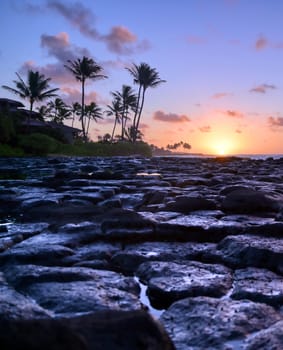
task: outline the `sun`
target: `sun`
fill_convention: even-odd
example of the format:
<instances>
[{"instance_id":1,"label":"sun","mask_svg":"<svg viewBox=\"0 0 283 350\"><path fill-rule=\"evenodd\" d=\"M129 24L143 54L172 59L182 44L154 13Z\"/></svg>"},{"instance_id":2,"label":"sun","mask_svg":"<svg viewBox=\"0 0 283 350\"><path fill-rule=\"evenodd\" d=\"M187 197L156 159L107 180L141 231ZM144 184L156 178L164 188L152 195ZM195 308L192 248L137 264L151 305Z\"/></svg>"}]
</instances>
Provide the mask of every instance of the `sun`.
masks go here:
<instances>
[{"instance_id":1,"label":"sun","mask_svg":"<svg viewBox=\"0 0 283 350\"><path fill-rule=\"evenodd\" d=\"M227 141L221 141L223 142L216 143L214 146L214 152L216 155L223 156L229 155L231 152L231 144Z\"/></svg>"}]
</instances>

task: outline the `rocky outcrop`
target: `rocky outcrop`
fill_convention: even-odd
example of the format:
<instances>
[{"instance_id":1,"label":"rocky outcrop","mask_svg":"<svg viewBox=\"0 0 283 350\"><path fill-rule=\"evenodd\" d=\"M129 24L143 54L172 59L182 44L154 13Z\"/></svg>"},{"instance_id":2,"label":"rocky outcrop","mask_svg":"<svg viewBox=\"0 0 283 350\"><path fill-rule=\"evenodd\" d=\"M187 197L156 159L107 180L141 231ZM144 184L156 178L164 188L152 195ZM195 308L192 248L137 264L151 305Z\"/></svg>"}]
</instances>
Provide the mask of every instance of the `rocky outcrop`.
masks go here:
<instances>
[{"instance_id":1,"label":"rocky outcrop","mask_svg":"<svg viewBox=\"0 0 283 350\"><path fill-rule=\"evenodd\" d=\"M0 168L4 169L0 181L0 339L1 349L39 349L76 349L176 349L180 350L225 349L283 349L282 333L283 281L283 159L256 160L232 157L215 159L187 158L118 158L29 158L0 160Z\"/></svg>"}]
</instances>

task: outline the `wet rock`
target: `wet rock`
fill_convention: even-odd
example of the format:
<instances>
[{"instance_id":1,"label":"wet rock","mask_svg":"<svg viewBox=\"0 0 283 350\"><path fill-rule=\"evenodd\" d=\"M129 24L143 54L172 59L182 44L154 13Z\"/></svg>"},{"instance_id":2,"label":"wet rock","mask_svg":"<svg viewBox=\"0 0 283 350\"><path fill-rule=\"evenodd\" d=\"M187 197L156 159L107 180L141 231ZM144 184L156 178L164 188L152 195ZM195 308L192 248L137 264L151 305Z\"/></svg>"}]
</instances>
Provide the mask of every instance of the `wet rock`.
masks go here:
<instances>
[{"instance_id":1,"label":"wet rock","mask_svg":"<svg viewBox=\"0 0 283 350\"><path fill-rule=\"evenodd\" d=\"M0 277L0 321L7 322L9 320L26 319L46 318L52 316L52 314L38 305L34 300L18 292L10 286L8 285L1 272Z\"/></svg>"},{"instance_id":2,"label":"wet rock","mask_svg":"<svg viewBox=\"0 0 283 350\"><path fill-rule=\"evenodd\" d=\"M181 197L176 197L175 200L166 204L163 210L167 211L171 211L180 212L185 214L198 210L212 210L216 209L216 204L212 201L202 197L196 197L179 196Z\"/></svg>"},{"instance_id":3,"label":"wet rock","mask_svg":"<svg viewBox=\"0 0 283 350\"><path fill-rule=\"evenodd\" d=\"M121 210L113 210L108 213L103 220L101 225L101 229L104 235L107 239L118 240L122 240L120 239L135 241L143 239L145 240L150 238L153 234L154 230L154 227L152 223L141 216L141 215L130 210Z\"/></svg>"},{"instance_id":4,"label":"wet rock","mask_svg":"<svg viewBox=\"0 0 283 350\"><path fill-rule=\"evenodd\" d=\"M74 254L73 250L69 248L59 244L53 243L51 239L48 243L45 239L38 238L40 240L36 240L32 237L24 241L15 245L10 249L0 254L0 264L14 263L15 262L22 263L43 264L47 266L50 265L61 265L62 258ZM52 239L52 235L50 235L47 237Z\"/></svg>"},{"instance_id":5,"label":"wet rock","mask_svg":"<svg viewBox=\"0 0 283 350\"><path fill-rule=\"evenodd\" d=\"M278 201L269 197L265 193L249 188L245 189L237 189L228 193L224 199L222 203L222 210L229 212L240 213L271 212L275 212L279 210L279 206Z\"/></svg>"},{"instance_id":6,"label":"wet rock","mask_svg":"<svg viewBox=\"0 0 283 350\"><path fill-rule=\"evenodd\" d=\"M251 302L247 300L235 301L227 299L226 300L207 297L197 297L184 299L176 302L166 311L161 316L160 321L164 326L175 345L178 350L193 349L191 350L206 349L240 349L246 337L255 332L260 331L268 327L281 320L282 316L271 307L264 304Z\"/></svg>"},{"instance_id":7,"label":"wet rock","mask_svg":"<svg viewBox=\"0 0 283 350\"><path fill-rule=\"evenodd\" d=\"M251 268L236 270L234 276L234 285L231 297L235 299L249 299L258 302L269 304L275 306L279 306L283 305L283 277L265 269Z\"/></svg>"},{"instance_id":8,"label":"wet rock","mask_svg":"<svg viewBox=\"0 0 283 350\"><path fill-rule=\"evenodd\" d=\"M102 311L86 315L64 318L32 320L21 320L4 322L0 320L0 341L2 350L24 350L28 349L41 350L89 350L93 349L98 350L136 350L140 349L149 350L174 350L175 348L162 325L145 312L139 311L125 312L110 310L112 311Z\"/></svg>"},{"instance_id":9,"label":"wet rock","mask_svg":"<svg viewBox=\"0 0 283 350\"><path fill-rule=\"evenodd\" d=\"M114 310L139 310L143 308L137 296L118 288L120 286L115 286L115 279L111 282L107 282L102 279L99 281L84 281L66 282L62 283L58 282L34 283L23 289L24 292L32 298L36 300L39 305L57 314L65 314L88 313L90 312L109 309Z\"/></svg>"},{"instance_id":10,"label":"wet rock","mask_svg":"<svg viewBox=\"0 0 283 350\"><path fill-rule=\"evenodd\" d=\"M139 286L133 278L129 277L124 277L117 273L109 271L101 271L83 267L51 267L35 265L9 265L4 270L6 280L18 290L27 288L31 285L37 283L41 283L58 282L62 283L80 281L91 281L99 283L98 288L102 288L101 284L104 283L108 289L111 286L133 294L138 296L140 292Z\"/></svg>"},{"instance_id":11,"label":"wet rock","mask_svg":"<svg viewBox=\"0 0 283 350\"><path fill-rule=\"evenodd\" d=\"M184 243L164 242L147 242L128 245L122 250L116 252L111 259L111 263L117 268L127 273L136 271L140 264L147 261L164 261L201 260L204 254L211 249L215 248L215 244L211 243L200 243L188 242Z\"/></svg>"},{"instance_id":12,"label":"wet rock","mask_svg":"<svg viewBox=\"0 0 283 350\"><path fill-rule=\"evenodd\" d=\"M247 350L259 350L257 349L266 350L271 350L269 349L279 350L283 348L283 321L280 321L266 329L264 329L256 334L249 337L248 338L244 344L244 349Z\"/></svg>"},{"instance_id":13,"label":"wet rock","mask_svg":"<svg viewBox=\"0 0 283 350\"><path fill-rule=\"evenodd\" d=\"M254 235L240 235L238 236L228 236L219 243L218 247L218 252L216 252L222 261L231 266L237 268L241 268L250 266L255 267L266 268L283 274L283 241L272 237L265 237Z\"/></svg>"},{"instance_id":14,"label":"wet rock","mask_svg":"<svg viewBox=\"0 0 283 350\"><path fill-rule=\"evenodd\" d=\"M192 296L199 296L203 295L207 296L220 297L227 293L232 285L232 278L231 271L227 268L221 265L203 264L204 263L190 261L185 263L169 262L147 262L141 265L137 271L137 276L144 282L148 284L148 288L147 293L153 305L157 306L157 308L166 308L177 300Z\"/></svg>"}]
</instances>

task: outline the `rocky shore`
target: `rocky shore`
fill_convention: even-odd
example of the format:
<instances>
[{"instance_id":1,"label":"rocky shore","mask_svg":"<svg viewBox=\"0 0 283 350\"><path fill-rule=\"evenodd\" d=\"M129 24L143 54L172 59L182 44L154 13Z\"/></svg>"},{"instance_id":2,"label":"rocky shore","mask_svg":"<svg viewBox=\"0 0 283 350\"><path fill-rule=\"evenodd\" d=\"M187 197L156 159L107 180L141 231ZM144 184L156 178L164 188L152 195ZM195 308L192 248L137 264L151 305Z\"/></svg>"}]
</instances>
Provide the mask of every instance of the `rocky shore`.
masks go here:
<instances>
[{"instance_id":1,"label":"rocky shore","mask_svg":"<svg viewBox=\"0 0 283 350\"><path fill-rule=\"evenodd\" d=\"M24 158L0 159L0 349L165 349L190 350L213 349L275 350L283 349L283 159L254 160L234 157L213 159L160 157L147 158Z\"/></svg>"}]
</instances>

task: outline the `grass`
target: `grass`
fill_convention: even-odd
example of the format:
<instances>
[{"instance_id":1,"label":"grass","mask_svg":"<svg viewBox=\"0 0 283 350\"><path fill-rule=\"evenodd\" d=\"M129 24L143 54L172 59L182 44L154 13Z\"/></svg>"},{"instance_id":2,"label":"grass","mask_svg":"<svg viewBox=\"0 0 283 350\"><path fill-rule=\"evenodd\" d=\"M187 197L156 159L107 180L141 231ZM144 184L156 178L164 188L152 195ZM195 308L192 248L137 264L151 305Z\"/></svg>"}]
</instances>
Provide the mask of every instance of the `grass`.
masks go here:
<instances>
[{"instance_id":1,"label":"grass","mask_svg":"<svg viewBox=\"0 0 283 350\"><path fill-rule=\"evenodd\" d=\"M63 144L55 140L50 138L50 144L42 141L48 141L46 137L37 140L33 139L27 140L23 139L19 146L17 148L6 144L0 144L0 157L9 157L40 156L52 155L73 156L98 156L102 157L121 156L127 156L138 155L148 157L152 156L152 151L150 146L143 142L138 142L134 143L128 142L118 142L114 144L97 142L81 143L77 143L73 145L67 144Z\"/></svg>"},{"instance_id":2,"label":"grass","mask_svg":"<svg viewBox=\"0 0 283 350\"><path fill-rule=\"evenodd\" d=\"M120 142L113 144L107 143L93 142L88 143L84 143L72 145L66 144L60 144L56 150L56 153L59 154L71 156L100 156L104 157L117 156L125 156L138 155L150 157L152 154L151 149L149 145L143 142L132 143L130 142Z\"/></svg>"}]
</instances>

